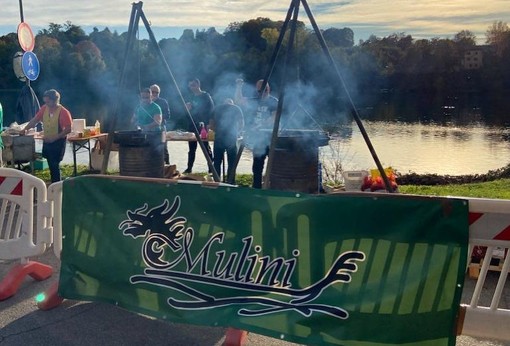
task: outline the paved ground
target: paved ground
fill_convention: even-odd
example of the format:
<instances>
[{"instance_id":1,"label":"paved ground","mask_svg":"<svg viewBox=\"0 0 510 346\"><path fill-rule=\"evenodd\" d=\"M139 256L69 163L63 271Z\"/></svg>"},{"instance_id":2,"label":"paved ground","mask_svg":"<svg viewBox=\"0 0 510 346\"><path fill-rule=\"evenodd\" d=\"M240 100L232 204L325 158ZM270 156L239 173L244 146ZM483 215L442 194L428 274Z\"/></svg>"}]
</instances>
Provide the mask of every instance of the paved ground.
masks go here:
<instances>
[{"instance_id":1,"label":"paved ground","mask_svg":"<svg viewBox=\"0 0 510 346\"><path fill-rule=\"evenodd\" d=\"M66 301L60 306L50 311L42 311L37 308L34 297L47 288L58 278L58 272L49 279L38 283L28 277L16 295L0 303L0 346L40 346L57 345L61 346L106 345L110 346L119 345L202 345L207 346L223 344L225 329L177 324L156 320L127 311L108 304L70 301ZM510 343L462 336L457 338L457 346L497 346L510 345ZM297 345L291 343L249 333L247 345L264 346L270 345L281 346ZM51 265L58 270L60 264L50 250L46 254L35 260ZM15 262L0 261L0 279L4 277ZM467 279L464 302L468 302L469 294L475 281ZM505 300L510 300L510 295L507 291L504 296ZM490 284L494 284L495 274Z\"/></svg>"}]
</instances>

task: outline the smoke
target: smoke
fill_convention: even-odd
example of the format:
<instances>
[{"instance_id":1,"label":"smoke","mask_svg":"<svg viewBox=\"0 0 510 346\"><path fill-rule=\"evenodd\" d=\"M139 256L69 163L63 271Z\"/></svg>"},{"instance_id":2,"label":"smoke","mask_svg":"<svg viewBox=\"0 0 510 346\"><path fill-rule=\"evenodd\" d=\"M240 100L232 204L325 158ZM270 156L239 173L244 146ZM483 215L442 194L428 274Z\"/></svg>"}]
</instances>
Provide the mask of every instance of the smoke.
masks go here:
<instances>
[{"instance_id":1,"label":"smoke","mask_svg":"<svg viewBox=\"0 0 510 346\"><path fill-rule=\"evenodd\" d=\"M320 93L314 84L297 81L285 86L284 101L279 129L282 131L290 129L321 129L317 117L317 106L316 101Z\"/></svg>"},{"instance_id":2,"label":"smoke","mask_svg":"<svg viewBox=\"0 0 510 346\"><path fill-rule=\"evenodd\" d=\"M234 98L235 94L236 86L236 79L243 77L237 72L225 72L215 78L214 83L213 89L211 90L211 94L216 105L223 103L226 98Z\"/></svg>"}]
</instances>

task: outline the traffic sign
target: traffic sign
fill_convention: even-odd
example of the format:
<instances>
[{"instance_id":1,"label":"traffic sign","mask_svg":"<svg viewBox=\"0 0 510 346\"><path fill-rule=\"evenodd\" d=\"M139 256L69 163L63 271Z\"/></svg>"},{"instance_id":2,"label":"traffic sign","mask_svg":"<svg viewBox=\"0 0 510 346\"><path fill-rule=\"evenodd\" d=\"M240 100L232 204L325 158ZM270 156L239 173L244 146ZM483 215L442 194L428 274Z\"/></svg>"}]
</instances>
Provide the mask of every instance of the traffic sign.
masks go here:
<instances>
[{"instance_id":1,"label":"traffic sign","mask_svg":"<svg viewBox=\"0 0 510 346\"><path fill-rule=\"evenodd\" d=\"M39 62L36 55L32 52L27 51L23 54L22 61L22 68L23 72L27 78L31 81L33 81L37 79L39 75L40 69Z\"/></svg>"},{"instance_id":2,"label":"traffic sign","mask_svg":"<svg viewBox=\"0 0 510 346\"><path fill-rule=\"evenodd\" d=\"M24 51L30 52L34 49L35 43L35 39L31 28L29 24L25 22L21 22L18 26L17 30L18 40L19 43L21 47Z\"/></svg>"}]
</instances>

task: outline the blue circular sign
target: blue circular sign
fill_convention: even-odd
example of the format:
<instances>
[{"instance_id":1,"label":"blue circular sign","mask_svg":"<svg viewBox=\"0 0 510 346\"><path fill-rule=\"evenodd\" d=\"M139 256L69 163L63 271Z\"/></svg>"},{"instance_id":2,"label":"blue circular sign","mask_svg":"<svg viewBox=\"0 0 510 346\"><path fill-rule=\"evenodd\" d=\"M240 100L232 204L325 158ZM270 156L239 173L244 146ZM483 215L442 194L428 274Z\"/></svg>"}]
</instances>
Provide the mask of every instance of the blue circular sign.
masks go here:
<instances>
[{"instance_id":1,"label":"blue circular sign","mask_svg":"<svg viewBox=\"0 0 510 346\"><path fill-rule=\"evenodd\" d=\"M39 75L40 69L39 62L37 56L32 52L28 51L23 54L22 61L22 68L23 72L27 78L31 81L33 81L37 79Z\"/></svg>"}]
</instances>

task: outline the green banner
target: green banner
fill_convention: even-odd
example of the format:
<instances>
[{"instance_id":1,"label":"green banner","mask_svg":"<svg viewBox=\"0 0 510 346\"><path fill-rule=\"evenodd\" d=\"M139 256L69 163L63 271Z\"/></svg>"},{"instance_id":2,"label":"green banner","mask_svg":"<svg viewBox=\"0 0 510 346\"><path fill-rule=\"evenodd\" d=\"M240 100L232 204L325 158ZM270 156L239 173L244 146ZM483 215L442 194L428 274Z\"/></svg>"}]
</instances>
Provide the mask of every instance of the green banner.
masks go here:
<instances>
[{"instance_id":1,"label":"green banner","mask_svg":"<svg viewBox=\"0 0 510 346\"><path fill-rule=\"evenodd\" d=\"M63 185L63 244L59 294L70 299L106 301L136 312L171 321L216 326L230 326L298 343L330 345L454 345L456 321L466 268L468 237L468 202L460 199L420 197L394 194L350 194L314 195L245 188L209 187L194 184L150 182L95 176L85 176L66 180Z\"/></svg>"}]
</instances>

